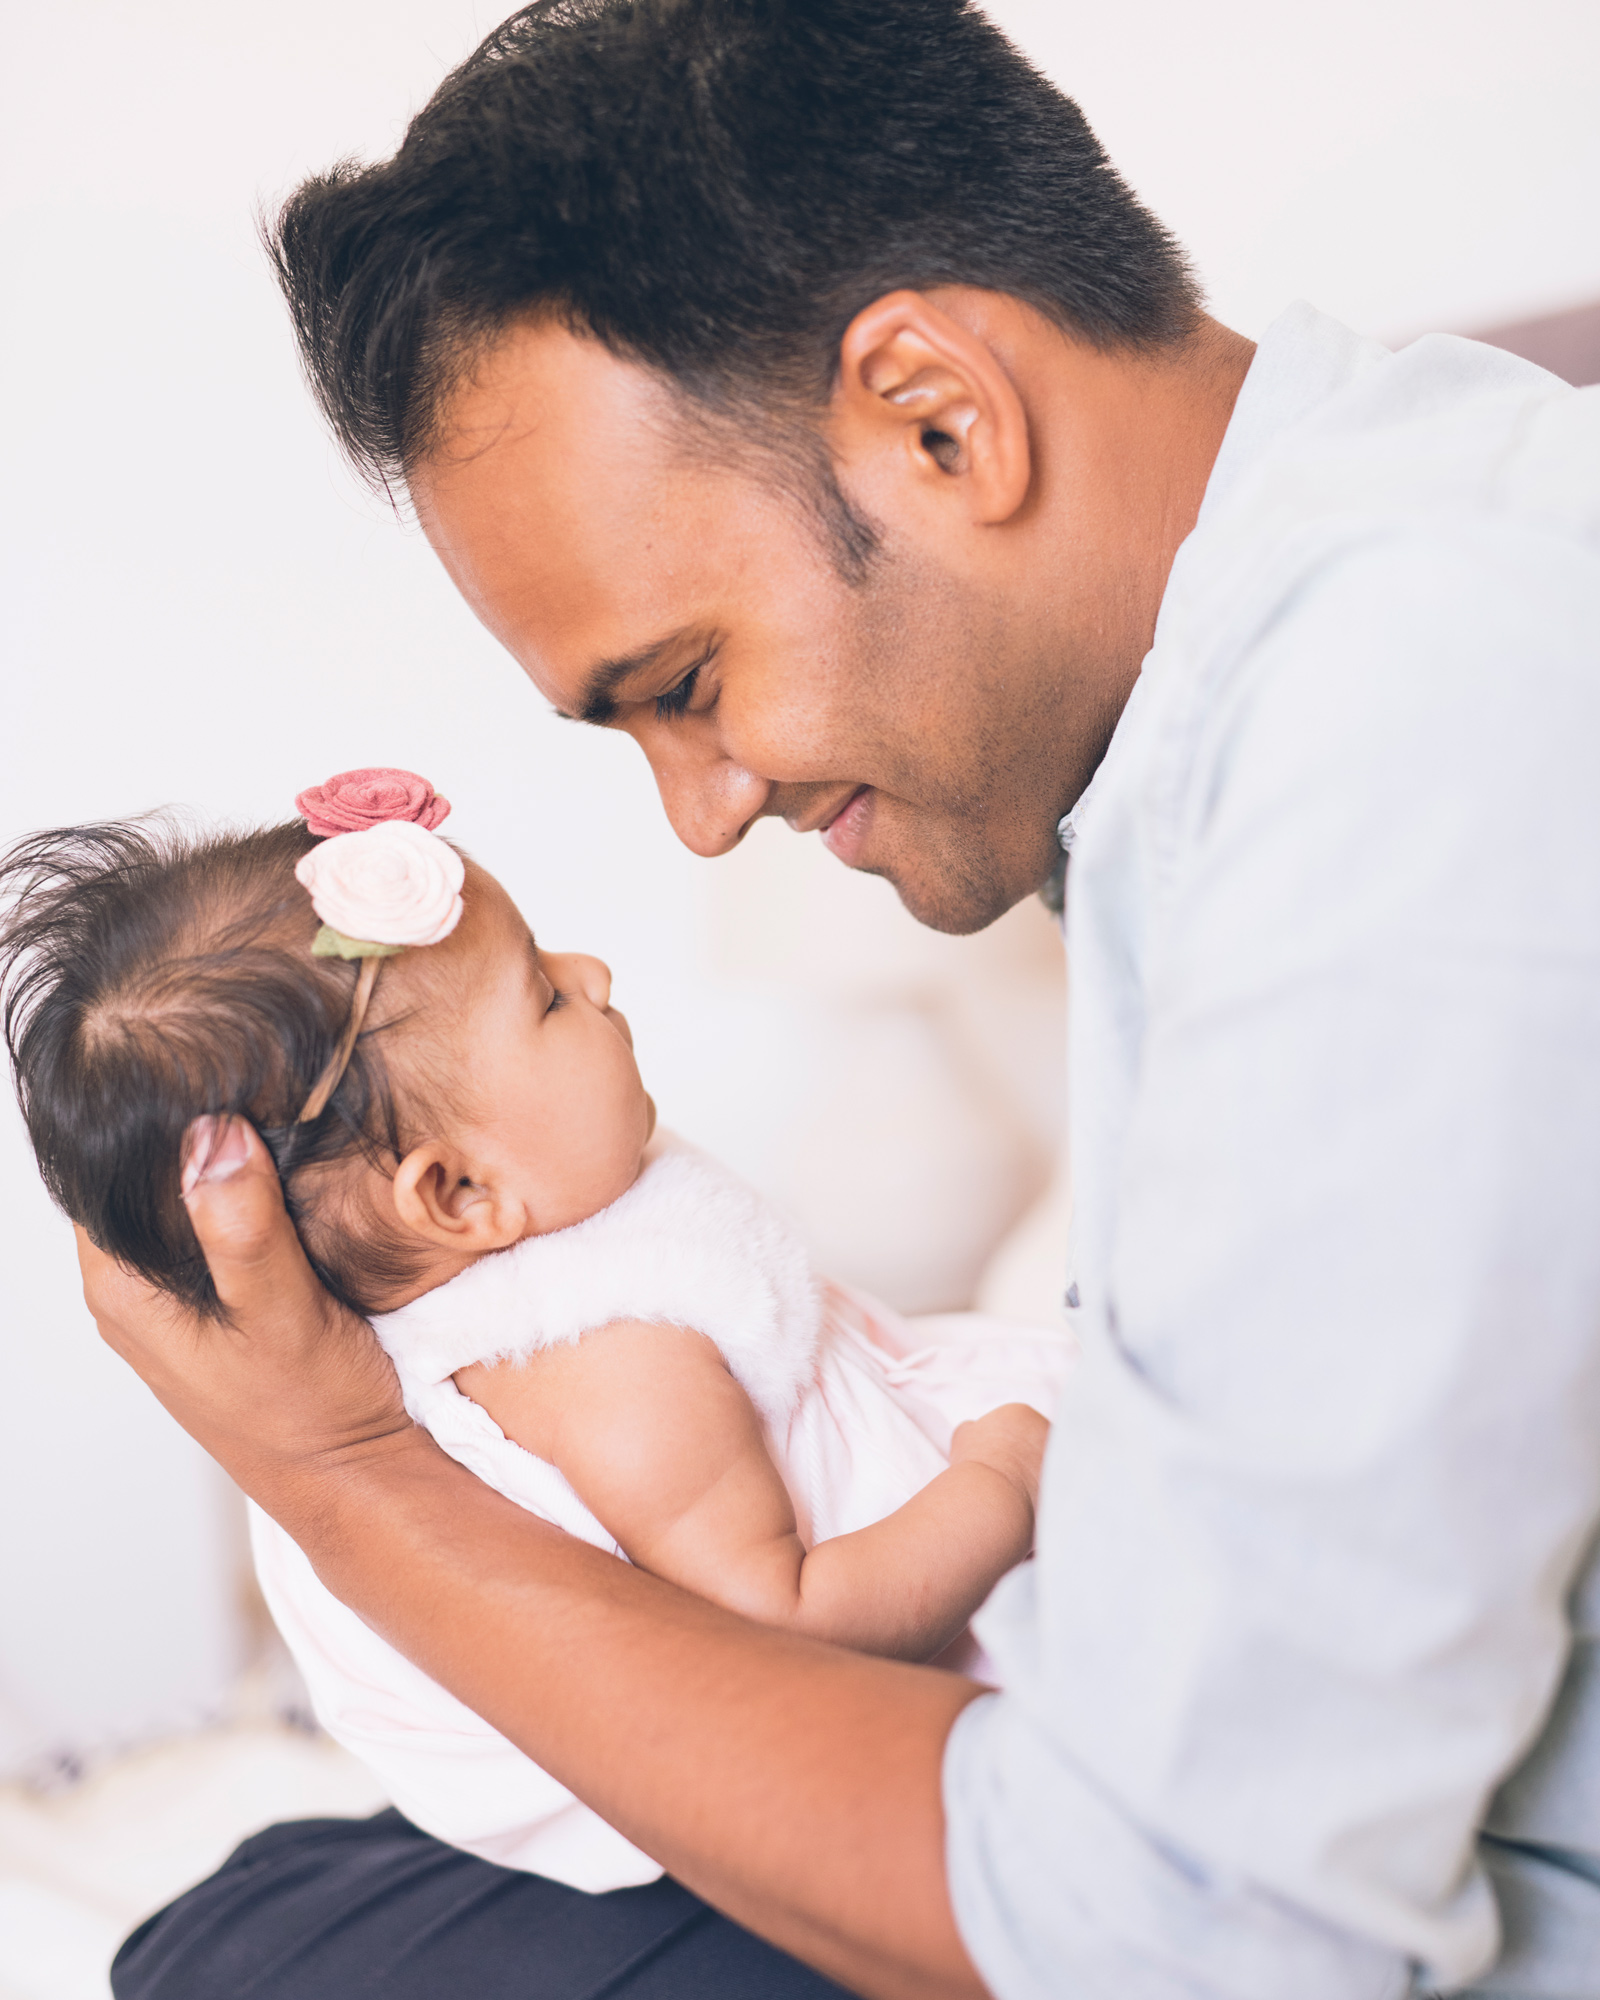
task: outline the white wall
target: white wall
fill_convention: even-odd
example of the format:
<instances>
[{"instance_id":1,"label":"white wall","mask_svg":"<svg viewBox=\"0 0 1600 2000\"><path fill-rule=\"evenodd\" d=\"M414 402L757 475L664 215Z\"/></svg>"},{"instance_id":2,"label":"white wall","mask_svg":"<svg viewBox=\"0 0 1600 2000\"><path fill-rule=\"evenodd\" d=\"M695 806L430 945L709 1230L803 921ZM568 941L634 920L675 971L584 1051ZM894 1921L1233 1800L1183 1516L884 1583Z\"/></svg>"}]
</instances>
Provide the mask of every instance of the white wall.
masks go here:
<instances>
[{"instance_id":1,"label":"white wall","mask_svg":"<svg viewBox=\"0 0 1600 2000\"><path fill-rule=\"evenodd\" d=\"M1589 0L1232 0L1146 0L1139 6L1086 5L1081 0L996 0L990 11L1081 105L1126 177L1192 250L1219 317L1253 336L1296 295L1381 338L1488 326L1600 297L1600 10Z\"/></svg>"},{"instance_id":2,"label":"white wall","mask_svg":"<svg viewBox=\"0 0 1600 2000\"><path fill-rule=\"evenodd\" d=\"M1037 909L967 944L919 934L884 891L773 830L713 869L675 848L632 748L556 725L455 600L421 541L352 488L315 425L250 227L251 204L340 153L386 151L437 78L498 16L472 0L282 0L270 10L198 0L85 0L70 10L18 0L0 49L5 478L0 488L5 697L0 713L0 840L36 826L181 800L206 815L278 817L303 784L355 762L419 767L459 802L452 830L502 873L544 935L608 955L667 1117L718 1147L801 1212L826 1262L916 1306L952 1303L971 1288L982 1254L1040 1183L1058 1122L1058 971ZM1251 332L1299 292L1378 333L1493 321L1600 292L1596 9L1552 0L1358 0L1333 11L1239 0L1112 9L1007 0L995 12L1082 102L1132 180L1193 246L1221 314ZM40 1194L14 1119L0 1117L0 1342L0 1763L177 1723L217 1696L237 1657L229 1523L210 1469L94 1338L78 1303L68 1233Z\"/></svg>"}]
</instances>

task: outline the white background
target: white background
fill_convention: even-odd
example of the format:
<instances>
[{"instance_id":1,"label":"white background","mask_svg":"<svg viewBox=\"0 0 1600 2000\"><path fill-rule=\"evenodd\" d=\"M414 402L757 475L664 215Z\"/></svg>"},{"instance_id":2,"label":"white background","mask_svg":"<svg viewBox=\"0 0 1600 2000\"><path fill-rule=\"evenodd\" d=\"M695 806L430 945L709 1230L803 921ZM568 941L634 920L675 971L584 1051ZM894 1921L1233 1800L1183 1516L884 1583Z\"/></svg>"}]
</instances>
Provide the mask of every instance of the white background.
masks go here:
<instances>
[{"instance_id":1,"label":"white background","mask_svg":"<svg viewBox=\"0 0 1600 2000\"><path fill-rule=\"evenodd\" d=\"M881 885L855 881L776 830L713 870L675 848L632 748L556 724L454 599L421 539L352 487L316 426L252 231L251 208L338 155L391 150L409 113L498 16L473 0L149 0L13 1L3 44L4 534L0 840L39 826L181 801L207 816L279 818L298 788L354 763L393 762L421 769L458 803L450 830L503 875L544 937L608 955L666 1117L722 1150L800 1212L828 1263L912 1306L961 1303L987 1250L1037 1189L1054 1139L1059 999L1047 928L1034 908L970 944L915 933ZM1252 0L1101 6L1010 0L993 12L1082 104L1131 182L1191 246L1220 316L1252 334L1298 294L1381 336L1488 325L1600 296L1600 11L1588 0L1349 0L1338 8ZM174 1725L214 1701L238 1658L232 1513L205 1462L95 1340L77 1300L69 1237L40 1192L14 1117L0 1115L0 1767Z\"/></svg>"}]
</instances>

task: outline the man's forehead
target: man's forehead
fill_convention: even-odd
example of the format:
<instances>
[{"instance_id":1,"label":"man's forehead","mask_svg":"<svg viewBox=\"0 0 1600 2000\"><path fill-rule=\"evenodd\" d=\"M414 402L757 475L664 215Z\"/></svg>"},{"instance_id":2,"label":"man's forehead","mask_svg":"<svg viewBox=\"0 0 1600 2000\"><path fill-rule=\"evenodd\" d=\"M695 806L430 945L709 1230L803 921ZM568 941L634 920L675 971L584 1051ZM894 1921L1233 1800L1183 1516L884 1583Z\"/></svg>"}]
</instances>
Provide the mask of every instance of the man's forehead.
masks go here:
<instances>
[{"instance_id":1,"label":"man's forehead","mask_svg":"<svg viewBox=\"0 0 1600 2000\"><path fill-rule=\"evenodd\" d=\"M757 606L772 592L785 544L797 542L805 571L826 565L810 526L797 521L791 504L750 469L695 448L691 433L672 423L669 393L656 377L609 354L598 342L541 321L506 338L460 388L451 412L453 427L419 467L412 492L420 525L463 597L559 712L590 722L610 722L631 681L670 667L684 670L741 601Z\"/></svg>"},{"instance_id":2,"label":"man's forehead","mask_svg":"<svg viewBox=\"0 0 1600 2000\"><path fill-rule=\"evenodd\" d=\"M613 353L599 340L543 315L514 323L483 347L444 392L434 421L434 440L416 468L418 481L436 507L449 507L457 494L493 481L563 480L577 463L588 481L612 471L638 478L674 455L677 401L669 385L655 372Z\"/></svg>"},{"instance_id":3,"label":"man's forehead","mask_svg":"<svg viewBox=\"0 0 1600 2000\"><path fill-rule=\"evenodd\" d=\"M417 520L444 567L474 612L558 708L581 716L632 673L649 670L697 614L705 580L693 542L676 531L669 504L651 505L652 469L638 459L605 467L565 460L555 439L549 451L494 447L470 465L428 466L416 483Z\"/></svg>"}]
</instances>

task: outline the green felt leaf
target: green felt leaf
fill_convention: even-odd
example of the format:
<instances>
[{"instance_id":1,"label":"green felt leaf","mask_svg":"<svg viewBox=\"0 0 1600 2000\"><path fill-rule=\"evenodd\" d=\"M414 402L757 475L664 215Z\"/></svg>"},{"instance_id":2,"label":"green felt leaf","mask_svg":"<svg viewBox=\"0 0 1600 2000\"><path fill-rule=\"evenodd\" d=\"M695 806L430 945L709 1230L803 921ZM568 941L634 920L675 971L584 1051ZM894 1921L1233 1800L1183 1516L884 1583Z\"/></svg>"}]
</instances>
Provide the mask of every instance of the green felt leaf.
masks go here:
<instances>
[{"instance_id":1,"label":"green felt leaf","mask_svg":"<svg viewBox=\"0 0 1600 2000\"><path fill-rule=\"evenodd\" d=\"M345 960L385 957L398 954L405 948L398 945L349 938L327 925L322 925L312 944L312 955L322 957L336 956Z\"/></svg>"}]
</instances>

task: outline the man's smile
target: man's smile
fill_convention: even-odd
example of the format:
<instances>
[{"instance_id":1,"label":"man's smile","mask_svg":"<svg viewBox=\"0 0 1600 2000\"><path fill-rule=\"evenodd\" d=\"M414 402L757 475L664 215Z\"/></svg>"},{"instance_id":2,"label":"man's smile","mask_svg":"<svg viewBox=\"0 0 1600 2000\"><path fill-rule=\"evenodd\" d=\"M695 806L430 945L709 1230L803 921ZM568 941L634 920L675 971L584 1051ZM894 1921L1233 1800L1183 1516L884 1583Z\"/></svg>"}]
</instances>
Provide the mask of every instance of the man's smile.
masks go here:
<instances>
[{"instance_id":1,"label":"man's smile","mask_svg":"<svg viewBox=\"0 0 1600 2000\"><path fill-rule=\"evenodd\" d=\"M830 798L804 812L786 813L784 817L791 830L799 834L820 833L825 835L846 813L869 787L861 784L833 791Z\"/></svg>"},{"instance_id":2,"label":"man's smile","mask_svg":"<svg viewBox=\"0 0 1600 2000\"><path fill-rule=\"evenodd\" d=\"M870 830L874 810L875 792L869 786L860 786L821 831L823 843L835 857L848 866L855 866L859 861Z\"/></svg>"}]
</instances>

